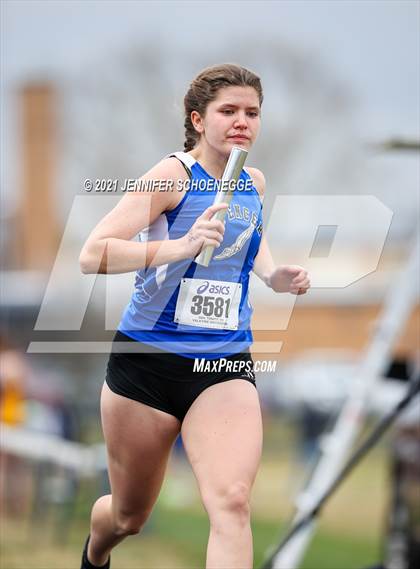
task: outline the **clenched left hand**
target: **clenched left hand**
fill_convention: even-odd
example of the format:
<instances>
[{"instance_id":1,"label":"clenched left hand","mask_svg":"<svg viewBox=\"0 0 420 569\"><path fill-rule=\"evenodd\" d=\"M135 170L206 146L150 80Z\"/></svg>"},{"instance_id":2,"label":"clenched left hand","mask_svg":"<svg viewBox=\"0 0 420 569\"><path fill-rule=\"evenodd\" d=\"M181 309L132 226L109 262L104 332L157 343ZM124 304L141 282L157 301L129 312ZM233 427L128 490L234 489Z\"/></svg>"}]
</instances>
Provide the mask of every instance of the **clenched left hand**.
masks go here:
<instances>
[{"instance_id":1,"label":"clenched left hand","mask_svg":"<svg viewBox=\"0 0 420 569\"><path fill-rule=\"evenodd\" d=\"M276 292L290 292L291 294L300 295L305 294L310 287L310 282L307 271L303 267L296 265L281 265L275 269L268 279L268 285Z\"/></svg>"}]
</instances>

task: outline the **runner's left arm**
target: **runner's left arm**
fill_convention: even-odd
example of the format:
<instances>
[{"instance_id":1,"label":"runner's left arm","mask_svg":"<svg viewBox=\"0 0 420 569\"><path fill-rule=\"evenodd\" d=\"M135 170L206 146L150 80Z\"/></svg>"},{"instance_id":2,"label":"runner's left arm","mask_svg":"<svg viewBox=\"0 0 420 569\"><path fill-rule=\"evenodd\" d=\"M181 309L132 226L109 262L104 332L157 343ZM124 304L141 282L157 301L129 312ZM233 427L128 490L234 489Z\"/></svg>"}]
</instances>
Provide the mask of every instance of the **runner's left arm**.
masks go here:
<instances>
[{"instance_id":1,"label":"runner's left arm","mask_svg":"<svg viewBox=\"0 0 420 569\"><path fill-rule=\"evenodd\" d=\"M269 287L270 277L276 267L267 241L263 233L259 248L259 250L254 261L253 272ZM266 183L264 175L259 169L248 167L246 169L251 177L254 186L257 190L261 200L263 203Z\"/></svg>"},{"instance_id":2,"label":"runner's left arm","mask_svg":"<svg viewBox=\"0 0 420 569\"><path fill-rule=\"evenodd\" d=\"M254 264L253 271L265 284L276 292L300 295L305 294L311 286L309 276L305 268L297 265L281 265L277 266L274 261L267 240L263 234L260 244L259 250L254 260ZM249 173L258 192L262 201L264 196L265 186L265 178L260 170L253 168L248 168Z\"/></svg>"},{"instance_id":3,"label":"runner's left arm","mask_svg":"<svg viewBox=\"0 0 420 569\"><path fill-rule=\"evenodd\" d=\"M253 272L268 286L270 286L270 278L276 268L276 265L274 261L267 241L265 236L263 235L260 243L259 250L254 260Z\"/></svg>"}]
</instances>

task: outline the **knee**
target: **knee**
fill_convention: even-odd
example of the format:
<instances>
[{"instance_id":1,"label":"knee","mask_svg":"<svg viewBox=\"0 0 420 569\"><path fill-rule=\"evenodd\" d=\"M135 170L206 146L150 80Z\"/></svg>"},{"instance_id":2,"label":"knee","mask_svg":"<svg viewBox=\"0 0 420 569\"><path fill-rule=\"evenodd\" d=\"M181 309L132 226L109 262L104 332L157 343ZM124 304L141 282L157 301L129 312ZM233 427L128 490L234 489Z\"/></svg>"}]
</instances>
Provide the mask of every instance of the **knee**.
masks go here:
<instances>
[{"instance_id":1,"label":"knee","mask_svg":"<svg viewBox=\"0 0 420 569\"><path fill-rule=\"evenodd\" d=\"M124 536L135 535L139 533L147 520L149 513L144 512L140 513L136 512L136 513L131 512L119 511L114 514L114 530L117 536Z\"/></svg>"},{"instance_id":2,"label":"knee","mask_svg":"<svg viewBox=\"0 0 420 569\"><path fill-rule=\"evenodd\" d=\"M207 492L203 499L204 505L210 517L210 521L226 515L232 516L241 521L246 522L250 519L250 486L244 482L238 481L223 488L216 492Z\"/></svg>"}]
</instances>

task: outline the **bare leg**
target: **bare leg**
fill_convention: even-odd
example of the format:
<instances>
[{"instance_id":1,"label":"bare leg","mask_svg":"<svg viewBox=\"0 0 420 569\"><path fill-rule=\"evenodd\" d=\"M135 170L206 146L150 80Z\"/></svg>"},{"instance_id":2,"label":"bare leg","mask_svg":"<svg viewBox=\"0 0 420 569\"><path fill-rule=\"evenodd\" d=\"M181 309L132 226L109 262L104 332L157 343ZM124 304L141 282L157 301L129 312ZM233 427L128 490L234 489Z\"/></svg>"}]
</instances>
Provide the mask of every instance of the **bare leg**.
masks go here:
<instances>
[{"instance_id":1,"label":"bare leg","mask_svg":"<svg viewBox=\"0 0 420 569\"><path fill-rule=\"evenodd\" d=\"M112 548L129 535L138 533L145 523L151 512L160 491L170 451L180 429L180 422L176 417L138 402L113 393L105 383L101 394L101 409L103 429L107 447L109 472L112 494L100 497L93 506L91 518L91 536L88 549L88 559L92 564L100 566L106 563Z\"/></svg>"},{"instance_id":2,"label":"bare leg","mask_svg":"<svg viewBox=\"0 0 420 569\"><path fill-rule=\"evenodd\" d=\"M249 497L261 456L262 444L262 422L258 395L254 386L245 380L231 380L210 387L200 394L189 410L182 425L182 434L186 451L198 482L203 503L209 516L210 526L206 565L206 569L251 569L253 565L253 549L250 519Z\"/></svg>"}]
</instances>

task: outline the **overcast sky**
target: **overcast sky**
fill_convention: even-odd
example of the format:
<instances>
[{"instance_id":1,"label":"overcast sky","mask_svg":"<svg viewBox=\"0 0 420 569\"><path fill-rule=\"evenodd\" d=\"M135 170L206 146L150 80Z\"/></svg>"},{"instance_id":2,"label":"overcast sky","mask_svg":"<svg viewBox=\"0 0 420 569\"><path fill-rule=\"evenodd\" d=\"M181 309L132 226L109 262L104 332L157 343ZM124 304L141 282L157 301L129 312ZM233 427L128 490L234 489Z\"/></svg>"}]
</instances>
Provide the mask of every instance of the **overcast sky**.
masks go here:
<instances>
[{"instance_id":1,"label":"overcast sky","mask_svg":"<svg viewBox=\"0 0 420 569\"><path fill-rule=\"evenodd\" d=\"M181 45L195 52L222 45L230 38L248 37L257 49L259 37L281 39L312 53L316 52L339 77L353 84L363 104L374 114L381 114L392 108L395 113L395 127L414 132L418 129L419 99L420 41L419 37L420 5L417 0L359 0L243 2L170 1L95 1L84 0L38 1L2 0L2 88L7 87L12 82L41 74L62 74L102 57L141 39L149 38L152 43L162 43L168 58L176 57L176 46Z\"/></svg>"}]
</instances>

